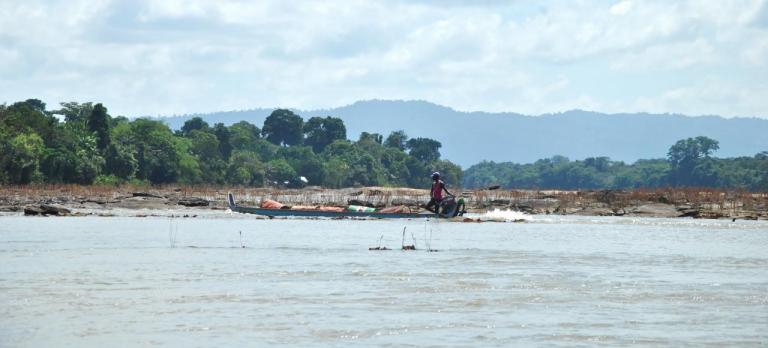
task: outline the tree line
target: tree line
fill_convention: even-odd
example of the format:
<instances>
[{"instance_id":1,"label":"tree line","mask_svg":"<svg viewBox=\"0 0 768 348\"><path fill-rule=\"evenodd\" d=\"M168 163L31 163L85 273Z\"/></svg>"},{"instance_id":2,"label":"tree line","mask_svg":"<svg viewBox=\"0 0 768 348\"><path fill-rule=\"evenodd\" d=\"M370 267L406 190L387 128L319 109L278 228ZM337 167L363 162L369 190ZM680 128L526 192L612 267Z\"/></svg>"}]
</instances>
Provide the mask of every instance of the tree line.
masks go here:
<instances>
[{"instance_id":1,"label":"tree line","mask_svg":"<svg viewBox=\"0 0 768 348\"><path fill-rule=\"evenodd\" d=\"M768 192L768 152L764 151L751 157L719 158L711 157L720 148L717 140L702 136L676 141L669 149L666 159L649 159L639 160L632 164L627 164L621 161L613 161L607 157L596 157L573 161L563 156L556 156L527 164L520 164L508 162L497 163L489 161L483 161L465 170L462 185L468 188L478 188L499 185L505 188L546 189L602 189L606 188L623 189L671 187L701 187L739 189Z\"/></svg>"},{"instance_id":2,"label":"tree line","mask_svg":"<svg viewBox=\"0 0 768 348\"><path fill-rule=\"evenodd\" d=\"M49 111L41 100L31 99L9 105L0 104L0 184L58 183L97 184L165 184L172 183L253 186L298 186L306 184L328 187L381 186L427 187L431 171L441 171L447 183L468 188L480 188L498 185L507 188L575 189L685 187L733 188L754 191L768 191L768 152L761 152L751 157L721 158L712 157L720 147L716 140L705 137L683 139L671 145L665 159L647 159L628 164L605 157L595 157L573 161L561 155L526 164L483 161L464 171L457 165L440 157L441 142L427 138L410 138L402 131L391 132L387 137L377 133L362 132L356 141L349 141L343 120L332 116L304 119L290 110L276 109L268 116L261 128L244 120L226 127L222 122L210 125L199 117L191 118L176 132L157 119L112 117L103 104L64 102L59 109Z\"/></svg>"},{"instance_id":3,"label":"tree line","mask_svg":"<svg viewBox=\"0 0 768 348\"><path fill-rule=\"evenodd\" d=\"M440 159L441 142L427 138L410 138L402 131L394 131L385 138L381 134L363 132L356 141L349 141L343 120L332 116L311 118L307 120L289 110L277 109L266 118L262 127L243 121L227 126L222 123L210 125L198 117L188 120L180 130L174 131L161 121L148 118L129 119L121 116L112 117L103 104L63 102L58 110L46 110L46 104L35 98L9 105L0 105L0 184L58 183L97 184L164 184L173 183L254 186L290 186L308 184L334 188L357 186L399 186L422 187L430 184L429 174L437 169L451 182L460 182L462 169L451 161Z\"/></svg>"}]
</instances>

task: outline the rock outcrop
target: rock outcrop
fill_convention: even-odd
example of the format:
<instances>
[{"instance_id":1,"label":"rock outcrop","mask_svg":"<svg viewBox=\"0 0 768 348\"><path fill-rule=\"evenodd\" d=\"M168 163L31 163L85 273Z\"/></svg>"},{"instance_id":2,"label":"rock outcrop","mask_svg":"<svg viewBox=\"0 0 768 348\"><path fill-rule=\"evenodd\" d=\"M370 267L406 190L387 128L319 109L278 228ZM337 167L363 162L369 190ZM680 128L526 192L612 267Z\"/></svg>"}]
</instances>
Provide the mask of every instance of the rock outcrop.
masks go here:
<instances>
[{"instance_id":1,"label":"rock outcrop","mask_svg":"<svg viewBox=\"0 0 768 348\"><path fill-rule=\"evenodd\" d=\"M627 215L638 216L668 217L676 217L680 216L680 212L676 209L674 205L662 203L648 203L650 204L645 204L634 207L627 211Z\"/></svg>"},{"instance_id":2,"label":"rock outcrop","mask_svg":"<svg viewBox=\"0 0 768 348\"><path fill-rule=\"evenodd\" d=\"M71 214L71 211L68 209L58 205L45 204L36 205L26 206L24 209L24 215L36 215L47 216L51 215L60 216L66 216Z\"/></svg>"},{"instance_id":3,"label":"rock outcrop","mask_svg":"<svg viewBox=\"0 0 768 348\"><path fill-rule=\"evenodd\" d=\"M182 198L178 200L177 204L182 205L188 207L196 207L209 206L210 202L207 200L202 198L196 197L189 197L185 198Z\"/></svg>"}]
</instances>

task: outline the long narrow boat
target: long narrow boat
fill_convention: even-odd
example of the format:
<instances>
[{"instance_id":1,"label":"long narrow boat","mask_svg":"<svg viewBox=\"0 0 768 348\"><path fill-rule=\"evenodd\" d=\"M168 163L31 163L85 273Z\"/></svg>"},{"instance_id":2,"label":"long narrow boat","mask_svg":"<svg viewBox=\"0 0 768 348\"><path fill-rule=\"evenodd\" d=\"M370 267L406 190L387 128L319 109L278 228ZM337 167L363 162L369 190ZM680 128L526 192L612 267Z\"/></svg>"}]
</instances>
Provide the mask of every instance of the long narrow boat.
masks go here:
<instances>
[{"instance_id":1,"label":"long narrow boat","mask_svg":"<svg viewBox=\"0 0 768 348\"><path fill-rule=\"evenodd\" d=\"M340 212L312 210L273 209L240 206L236 204L232 193L228 193L228 204L230 209L235 212L262 215L272 217L326 217L331 218L350 217L373 218L391 219L414 218L424 218L435 217L435 214L431 212L413 213L391 213L369 212L342 211Z\"/></svg>"}]
</instances>

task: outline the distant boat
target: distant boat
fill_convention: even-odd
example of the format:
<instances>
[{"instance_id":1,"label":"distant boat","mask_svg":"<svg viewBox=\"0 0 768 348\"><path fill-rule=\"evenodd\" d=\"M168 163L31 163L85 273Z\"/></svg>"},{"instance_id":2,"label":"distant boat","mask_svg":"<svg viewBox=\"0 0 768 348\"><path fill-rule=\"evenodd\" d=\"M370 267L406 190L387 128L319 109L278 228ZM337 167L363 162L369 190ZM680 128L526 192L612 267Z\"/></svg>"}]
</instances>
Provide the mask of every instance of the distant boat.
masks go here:
<instances>
[{"instance_id":1,"label":"distant boat","mask_svg":"<svg viewBox=\"0 0 768 348\"><path fill-rule=\"evenodd\" d=\"M374 218L388 219L417 218L433 218L437 216L434 213L429 211L417 213L389 213L357 211L332 211L310 210L278 209L272 209L240 206L236 204L232 193L228 193L228 204L230 209L234 212L250 214L254 214L272 217L319 217L336 218L351 217Z\"/></svg>"}]
</instances>

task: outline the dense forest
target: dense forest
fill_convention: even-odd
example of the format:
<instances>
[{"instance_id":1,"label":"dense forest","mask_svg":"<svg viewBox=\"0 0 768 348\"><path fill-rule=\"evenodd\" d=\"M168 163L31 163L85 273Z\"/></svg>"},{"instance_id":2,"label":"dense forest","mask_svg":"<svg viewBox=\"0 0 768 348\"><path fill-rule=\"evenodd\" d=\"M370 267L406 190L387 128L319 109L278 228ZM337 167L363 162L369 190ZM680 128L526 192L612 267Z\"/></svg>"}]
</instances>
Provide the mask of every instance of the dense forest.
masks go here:
<instances>
[{"instance_id":1,"label":"dense forest","mask_svg":"<svg viewBox=\"0 0 768 348\"><path fill-rule=\"evenodd\" d=\"M670 187L701 187L739 189L754 191L768 191L768 152L760 152L752 157L716 158L711 156L720 147L716 140L700 136L678 141L669 148L666 159L639 160L632 164L626 164L620 161L612 161L606 157L596 157L573 161L563 156L556 156L529 164L482 162L472 166L465 171L462 183L464 187L483 187L497 185L507 188L601 189L606 188L624 189Z\"/></svg>"},{"instance_id":2,"label":"dense forest","mask_svg":"<svg viewBox=\"0 0 768 348\"><path fill-rule=\"evenodd\" d=\"M682 139L670 147L666 159L639 160L632 164L596 157L573 161L563 156L555 156L528 164L481 162L464 171L457 165L440 157L441 142L427 138L409 138L404 131L394 131L386 137L377 133L362 132L356 141L349 141L343 120L332 116L304 119L290 110L276 109L268 116L261 127L244 121L227 126L222 123L210 125L200 118L188 119L179 130L173 131L162 121L146 118L111 117L103 104L69 102L54 110L48 110L42 101L32 99L10 105L0 105L0 184L58 183L97 184L195 184L292 187L315 185L334 188L357 186L392 186L427 187L431 171L441 171L447 183L468 188L480 188L498 185L508 188L574 189L679 187L685 186L744 189L754 191L768 191L768 152L761 152L752 157L718 158L712 156L720 147L716 140L705 137Z\"/></svg>"},{"instance_id":3,"label":"dense forest","mask_svg":"<svg viewBox=\"0 0 768 348\"><path fill-rule=\"evenodd\" d=\"M343 120L333 117L313 117L306 121L289 110L277 109L267 118L261 128L245 121L228 126L218 123L211 126L199 118L190 119L175 133L164 123L155 119L141 118L112 117L102 104L69 102L62 104L60 109L49 111L41 100L31 99L9 105L0 105L0 184L56 183L99 184L164 184L169 183L226 185L295 187L307 184L329 187L374 186L402 186L423 187L429 185L429 174L434 170L441 171L449 182L460 182L462 171L460 167L440 157L440 142L426 138L410 138L402 131L394 131L385 138L381 134L363 132L356 141L348 141Z\"/></svg>"}]
</instances>

